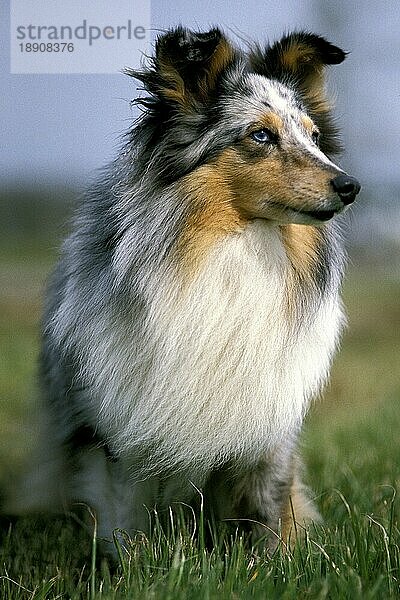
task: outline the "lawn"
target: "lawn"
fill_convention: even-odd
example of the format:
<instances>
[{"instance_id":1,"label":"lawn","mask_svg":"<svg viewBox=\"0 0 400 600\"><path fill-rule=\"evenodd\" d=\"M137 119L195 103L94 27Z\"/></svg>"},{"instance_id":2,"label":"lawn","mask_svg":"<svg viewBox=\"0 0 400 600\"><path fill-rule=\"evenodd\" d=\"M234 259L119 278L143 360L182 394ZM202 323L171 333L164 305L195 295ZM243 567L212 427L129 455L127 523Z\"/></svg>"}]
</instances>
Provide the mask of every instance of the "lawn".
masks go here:
<instances>
[{"instance_id":1,"label":"lawn","mask_svg":"<svg viewBox=\"0 0 400 600\"><path fill-rule=\"evenodd\" d=\"M271 559L251 552L240 537L223 537L216 533L214 548L204 547L203 521L193 524L184 508L181 516L175 517L167 533L156 524L151 540L141 537L125 541L128 551L121 549L120 565L112 569L96 555L97 544L90 516L83 524L79 517L2 519L0 551L0 599L100 598L209 599L274 598L383 598L400 596L399 506L400 424L400 351L398 340L400 317L400 283L355 264L349 271L344 290L349 317L349 327L334 366L331 382L322 400L318 401L308 417L302 437L302 448L308 471L307 478L324 519L323 524L310 528L303 543L287 554L279 551ZM0 427L2 452L0 458L0 493L22 466L37 437L36 418L35 366L38 347L38 330L43 284L55 256L56 241L33 240L3 241L0 256Z\"/></svg>"}]
</instances>

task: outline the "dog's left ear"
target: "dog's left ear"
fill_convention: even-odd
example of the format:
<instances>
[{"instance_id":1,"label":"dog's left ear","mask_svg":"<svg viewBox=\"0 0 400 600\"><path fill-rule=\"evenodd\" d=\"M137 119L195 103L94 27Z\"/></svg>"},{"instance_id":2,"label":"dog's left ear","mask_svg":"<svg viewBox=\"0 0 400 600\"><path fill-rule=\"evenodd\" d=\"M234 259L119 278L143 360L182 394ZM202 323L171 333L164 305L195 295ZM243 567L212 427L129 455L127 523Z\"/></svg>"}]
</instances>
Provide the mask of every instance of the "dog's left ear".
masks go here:
<instances>
[{"instance_id":1,"label":"dog's left ear","mask_svg":"<svg viewBox=\"0 0 400 600\"><path fill-rule=\"evenodd\" d=\"M216 89L219 77L233 60L235 56L235 50L220 30L216 28L206 32L195 32L180 26L160 36L156 42L155 55L152 60L151 68L143 72L137 72L130 70L125 71L141 80L152 96L171 108L178 109L190 110L196 102L207 102L212 96Z\"/></svg>"},{"instance_id":2,"label":"dog's left ear","mask_svg":"<svg viewBox=\"0 0 400 600\"><path fill-rule=\"evenodd\" d=\"M320 36L302 31L289 34L279 41L263 50L258 47L250 54L250 62L252 70L262 75L287 83L288 81L297 86L305 101L312 103L313 109L323 111L328 109L326 103L324 73L326 65L336 65L344 61L346 54L339 48L328 42Z\"/></svg>"}]
</instances>

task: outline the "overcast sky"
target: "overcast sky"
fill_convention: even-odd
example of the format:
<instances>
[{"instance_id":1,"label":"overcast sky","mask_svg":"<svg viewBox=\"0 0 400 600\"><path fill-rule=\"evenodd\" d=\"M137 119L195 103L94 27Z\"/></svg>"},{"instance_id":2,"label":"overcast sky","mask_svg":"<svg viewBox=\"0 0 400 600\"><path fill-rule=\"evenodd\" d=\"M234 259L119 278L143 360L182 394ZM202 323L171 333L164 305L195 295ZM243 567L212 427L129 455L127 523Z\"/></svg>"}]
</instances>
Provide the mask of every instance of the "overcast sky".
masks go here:
<instances>
[{"instance_id":1,"label":"overcast sky","mask_svg":"<svg viewBox=\"0 0 400 600\"><path fill-rule=\"evenodd\" d=\"M337 113L343 128L347 152L341 161L344 167L365 182L381 182L399 184L400 96L400 14L398 1L370 2L340 0L321 2L315 0L279 1L222 1L152 0L151 5L151 26L155 29L163 29L180 23L195 28L206 29L215 24L244 37L260 40L275 39L285 31L295 28L307 29L321 34L350 53L344 64L330 69L330 82L337 95ZM1 88L2 146L0 160L0 178L3 183L26 182L34 184L56 181L62 184L85 182L100 167L115 155L120 135L128 128L136 113L131 108L129 102L136 94L136 82L121 74L109 75L90 74L72 75L63 74L41 75L10 75L9 37L9 8L6 1L1 1ZM121 68L129 64L129 56L125 56Z\"/></svg>"}]
</instances>

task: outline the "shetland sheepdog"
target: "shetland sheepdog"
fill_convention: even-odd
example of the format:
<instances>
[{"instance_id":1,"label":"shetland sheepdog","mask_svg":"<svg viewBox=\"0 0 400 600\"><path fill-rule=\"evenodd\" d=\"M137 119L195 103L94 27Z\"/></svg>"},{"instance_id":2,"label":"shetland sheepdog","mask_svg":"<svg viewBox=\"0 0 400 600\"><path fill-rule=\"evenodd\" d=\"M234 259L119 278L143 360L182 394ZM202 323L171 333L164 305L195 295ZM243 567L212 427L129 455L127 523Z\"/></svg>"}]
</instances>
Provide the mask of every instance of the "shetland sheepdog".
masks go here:
<instances>
[{"instance_id":1,"label":"shetland sheepdog","mask_svg":"<svg viewBox=\"0 0 400 600\"><path fill-rule=\"evenodd\" d=\"M270 46L249 45L245 51L234 46L218 28L198 33L179 26L158 37L153 58L141 71L126 70L142 83L145 94L138 99L142 114L129 132L120 155L96 185L89 190L75 217L72 233L65 243L48 292L43 327L41 380L47 417L43 454L28 495L32 508L63 508L78 500L89 504L96 512L101 536L110 537L114 528L146 531L149 525L148 511L167 509L174 501L195 504L199 489L212 517L249 522L254 539L267 535L266 547L273 551L278 539L288 540L295 521L303 523L318 516L302 482L297 440L307 408L325 383L344 320L339 292L345 260L335 218L355 200L361 185L331 160L340 149L324 82L325 66L342 63L346 53L317 35L296 31Z\"/></svg>"}]
</instances>

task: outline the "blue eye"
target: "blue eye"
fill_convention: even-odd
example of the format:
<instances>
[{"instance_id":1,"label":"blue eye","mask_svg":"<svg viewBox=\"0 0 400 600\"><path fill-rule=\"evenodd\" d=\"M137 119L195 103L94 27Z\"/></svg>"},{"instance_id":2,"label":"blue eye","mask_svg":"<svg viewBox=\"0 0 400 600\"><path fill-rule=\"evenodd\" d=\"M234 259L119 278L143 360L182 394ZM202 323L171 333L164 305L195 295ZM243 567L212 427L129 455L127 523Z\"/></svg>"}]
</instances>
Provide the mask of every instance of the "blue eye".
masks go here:
<instances>
[{"instance_id":1,"label":"blue eye","mask_svg":"<svg viewBox=\"0 0 400 600\"><path fill-rule=\"evenodd\" d=\"M250 137L257 142L262 144L275 143L277 140L277 136L267 129L262 129L255 131L250 134Z\"/></svg>"}]
</instances>

